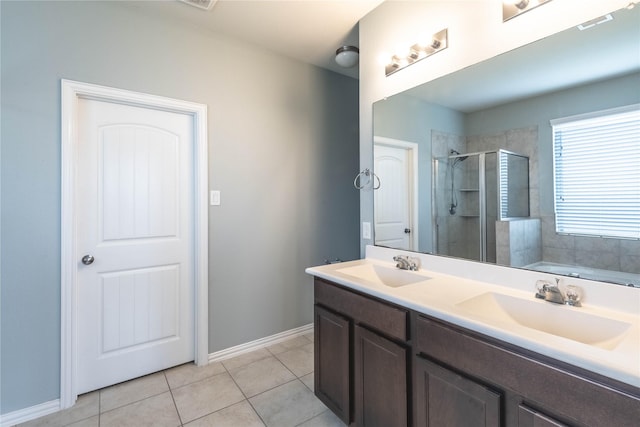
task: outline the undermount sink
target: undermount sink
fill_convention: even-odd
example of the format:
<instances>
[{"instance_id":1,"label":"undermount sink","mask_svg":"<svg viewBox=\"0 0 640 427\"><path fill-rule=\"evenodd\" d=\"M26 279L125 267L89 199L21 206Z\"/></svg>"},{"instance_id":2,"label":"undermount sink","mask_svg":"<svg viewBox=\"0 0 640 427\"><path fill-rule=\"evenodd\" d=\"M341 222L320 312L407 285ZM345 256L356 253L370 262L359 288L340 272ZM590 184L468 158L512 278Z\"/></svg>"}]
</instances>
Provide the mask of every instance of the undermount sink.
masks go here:
<instances>
[{"instance_id":1,"label":"undermount sink","mask_svg":"<svg viewBox=\"0 0 640 427\"><path fill-rule=\"evenodd\" d=\"M408 271L374 264L364 264L356 266L339 269L335 270L337 272L374 283L391 287L399 287L428 280L431 278Z\"/></svg>"},{"instance_id":2,"label":"undermount sink","mask_svg":"<svg viewBox=\"0 0 640 427\"><path fill-rule=\"evenodd\" d=\"M609 350L614 349L620 342L632 324L587 313L561 305L533 299L529 300L496 293L488 292L469 299L457 304L458 307L479 318L497 323L501 326L514 323L528 328Z\"/></svg>"}]
</instances>

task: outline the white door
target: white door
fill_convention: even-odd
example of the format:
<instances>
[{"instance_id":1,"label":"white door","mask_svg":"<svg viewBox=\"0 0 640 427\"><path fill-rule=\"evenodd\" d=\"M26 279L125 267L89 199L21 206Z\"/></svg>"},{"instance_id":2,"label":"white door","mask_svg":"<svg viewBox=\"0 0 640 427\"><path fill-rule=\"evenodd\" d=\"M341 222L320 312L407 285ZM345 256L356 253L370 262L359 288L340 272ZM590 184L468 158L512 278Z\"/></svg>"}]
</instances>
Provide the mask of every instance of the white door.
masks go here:
<instances>
[{"instance_id":1,"label":"white door","mask_svg":"<svg viewBox=\"0 0 640 427\"><path fill-rule=\"evenodd\" d=\"M413 239L411 235L413 231L411 214L412 206L412 187L410 149L374 144L374 170L380 179L380 188L374 192L374 218L375 244L393 248L413 250Z\"/></svg>"},{"instance_id":2,"label":"white door","mask_svg":"<svg viewBox=\"0 0 640 427\"><path fill-rule=\"evenodd\" d=\"M189 115L90 99L80 99L78 109L77 208L77 392L83 393L183 363L194 360L194 194L193 160L194 156L194 118Z\"/></svg>"}]
</instances>

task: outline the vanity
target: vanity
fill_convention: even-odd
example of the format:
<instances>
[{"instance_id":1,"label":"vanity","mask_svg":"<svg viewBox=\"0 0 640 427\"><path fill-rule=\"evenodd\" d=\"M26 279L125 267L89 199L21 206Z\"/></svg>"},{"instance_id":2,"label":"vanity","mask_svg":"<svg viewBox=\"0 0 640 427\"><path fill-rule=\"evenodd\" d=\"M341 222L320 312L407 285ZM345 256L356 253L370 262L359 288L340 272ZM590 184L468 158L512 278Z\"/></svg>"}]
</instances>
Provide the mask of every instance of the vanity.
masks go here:
<instances>
[{"instance_id":1,"label":"vanity","mask_svg":"<svg viewBox=\"0 0 640 427\"><path fill-rule=\"evenodd\" d=\"M636 288L618 287L605 293L598 289L602 284L579 279L562 279L561 289L571 282L584 291L584 303L581 308L555 304L535 298L535 282L539 279L554 280L550 275L415 253L409 253L421 266L417 271L399 270L392 259L403 251L368 246L365 259L310 268L305 271L314 276L315 314L315 394L347 425L370 426L636 426L640 417L640 294Z\"/></svg>"}]
</instances>

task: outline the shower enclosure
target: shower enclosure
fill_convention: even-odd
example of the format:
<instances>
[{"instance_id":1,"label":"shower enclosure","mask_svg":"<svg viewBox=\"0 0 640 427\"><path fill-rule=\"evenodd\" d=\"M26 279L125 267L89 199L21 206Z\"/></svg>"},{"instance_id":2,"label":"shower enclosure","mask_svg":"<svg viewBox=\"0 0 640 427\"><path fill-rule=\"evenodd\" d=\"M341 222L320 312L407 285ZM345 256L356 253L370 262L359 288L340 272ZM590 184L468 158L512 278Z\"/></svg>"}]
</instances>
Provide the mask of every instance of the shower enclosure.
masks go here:
<instances>
[{"instance_id":1,"label":"shower enclosure","mask_svg":"<svg viewBox=\"0 0 640 427\"><path fill-rule=\"evenodd\" d=\"M501 150L461 154L452 149L448 157L434 159L434 198L433 202L434 242L435 253L488 262L496 263L496 221L501 221L529 216L529 160L527 156L500 149Z\"/></svg>"}]
</instances>

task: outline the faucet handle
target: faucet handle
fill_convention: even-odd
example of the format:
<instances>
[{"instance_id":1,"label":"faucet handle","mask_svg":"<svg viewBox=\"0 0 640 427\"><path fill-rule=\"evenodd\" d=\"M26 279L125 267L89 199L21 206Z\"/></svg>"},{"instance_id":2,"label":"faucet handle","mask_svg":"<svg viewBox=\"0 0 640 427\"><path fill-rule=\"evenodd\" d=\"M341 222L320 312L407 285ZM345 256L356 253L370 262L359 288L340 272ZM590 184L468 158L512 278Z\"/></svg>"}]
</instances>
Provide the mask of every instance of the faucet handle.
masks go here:
<instances>
[{"instance_id":1,"label":"faucet handle","mask_svg":"<svg viewBox=\"0 0 640 427\"><path fill-rule=\"evenodd\" d=\"M546 297L546 293L549 286L553 286L553 285L550 281L544 280L537 280L535 286L536 284L536 289L537 291L535 295L535 297L541 299L545 299Z\"/></svg>"},{"instance_id":2,"label":"faucet handle","mask_svg":"<svg viewBox=\"0 0 640 427\"><path fill-rule=\"evenodd\" d=\"M420 266L420 259L416 257L412 257L408 255L398 255L393 257L393 260L397 262L396 267L400 269L406 270L417 271Z\"/></svg>"},{"instance_id":3,"label":"faucet handle","mask_svg":"<svg viewBox=\"0 0 640 427\"><path fill-rule=\"evenodd\" d=\"M574 285L568 285L565 292L566 296L565 303L567 305L576 307L580 307L581 305L580 301L582 297L582 289Z\"/></svg>"}]
</instances>

